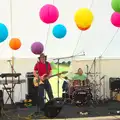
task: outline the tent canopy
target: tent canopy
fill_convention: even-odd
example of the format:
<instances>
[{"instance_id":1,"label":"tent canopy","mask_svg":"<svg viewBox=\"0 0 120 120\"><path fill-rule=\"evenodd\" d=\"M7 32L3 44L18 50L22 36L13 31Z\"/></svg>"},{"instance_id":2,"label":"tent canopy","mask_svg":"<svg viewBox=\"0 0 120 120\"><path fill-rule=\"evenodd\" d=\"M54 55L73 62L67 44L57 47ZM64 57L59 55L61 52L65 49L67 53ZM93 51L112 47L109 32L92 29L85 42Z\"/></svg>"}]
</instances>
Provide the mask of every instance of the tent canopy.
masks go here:
<instances>
[{"instance_id":1,"label":"tent canopy","mask_svg":"<svg viewBox=\"0 0 120 120\"><path fill-rule=\"evenodd\" d=\"M39 17L39 11L42 6L49 3L53 5L53 0L0 0L0 22L5 24L8 28L9 32L9 36L7 40L2 43L0 43L0 59L4 58L8 58L12 56L13 55L16 57L21 58L30 57L35 57L37 56L33 54L30 49L33 42L38 41L42 42L46 47L45 52L48 56L49 58L53 58L69 56L73 55L73 51L75 50L74 54L78 54L82 51L86 52L85 53L85 57L97 57L101 55L113 37L115 33L118 28L115 27L111 24L110 19L113 12L114 12L111 6L111 0L54 0L54 4L58 9L60 13L59 19L53 24L50 25L50 27L49 32L48 31L49 25L42 22ZM91 5L91 10L94 16L94 20L92 25L90 29L86 31L82 32L76 27L74 20L74 15L76 11L80 8L89 8ZM104 56L115 57L119 57L120 55L120 46L119 48L120 42L120 32L118 31L119 32L115 35L114 39L106 51L103 55ZM52 34L52 28L57 24L63 24L66 26L67 30L67 35L62 39L56 39ZM22 45L20 49L16 51L13 52L9 47L9 41L12 37L16 37L21 39ZM10 1L12 1L12 14L11 14L10 9ZM48 37L48 41L47 38L47 31L48 33ZM11 20L11 16L12 15L12 23ZM78 40L80 41L77 45ZM47 44L46 42L47 39Z\"/></svg>"}]
</instances>

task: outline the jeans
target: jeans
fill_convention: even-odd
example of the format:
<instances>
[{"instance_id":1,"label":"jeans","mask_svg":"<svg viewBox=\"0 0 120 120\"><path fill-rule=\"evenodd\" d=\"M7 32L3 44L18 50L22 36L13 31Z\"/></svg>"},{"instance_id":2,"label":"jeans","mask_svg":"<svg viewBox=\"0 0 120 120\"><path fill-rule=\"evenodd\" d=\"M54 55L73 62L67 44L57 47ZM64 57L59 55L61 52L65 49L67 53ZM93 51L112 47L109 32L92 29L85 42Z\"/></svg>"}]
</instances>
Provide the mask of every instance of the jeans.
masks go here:
<instances>
[{"instance_id":1,"label":"jeans","mask_svg":"<svg viewBox=\"0 0 120 120\"><path fill-rule=\"evenodd\" d=\"M68 83L65 81L64 80L62 87L63 92L67 92L68 90Z\"/></svg>"},{"instance_id":2,"label":"jeans","mask_svg":"<svg viewBox=\"0 0 120 120\"><path fill-rule=\"evenodd\" d=\"M36 88L37 95L36 93L37 97L36 95L37 99L36 103L38 108L43 109L44 109L45 104L44 95L44 91L45 89L47 93L50 100L53 99L53 94L51 86L48 80L45 80L44 84L38 85L40 86Z\"/></svg>"}]
</instances>

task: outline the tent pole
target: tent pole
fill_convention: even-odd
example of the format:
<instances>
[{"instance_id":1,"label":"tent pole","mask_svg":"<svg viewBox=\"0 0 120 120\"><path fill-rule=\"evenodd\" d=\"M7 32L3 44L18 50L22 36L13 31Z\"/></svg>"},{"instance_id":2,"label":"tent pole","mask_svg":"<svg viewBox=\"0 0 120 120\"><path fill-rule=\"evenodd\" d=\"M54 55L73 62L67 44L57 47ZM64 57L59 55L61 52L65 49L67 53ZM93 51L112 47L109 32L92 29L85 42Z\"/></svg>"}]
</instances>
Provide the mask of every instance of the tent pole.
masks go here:
<instances>
[{"instance_id":1,"label":"tent pole","mask_svg":"<svg viewBox=\"0 0 120 120\"><path fill-rule=\"evenodd\" d=\"M12 71L11 69L13 75L14 73L14 57L12 55ZM12 99L14 100L13 87L14 87L13 84L14 79L12 75Z\"/></svg>"},{"instance_id":2,"label":"tent pole","mask_svg":"<svg viewBox=\"0 0 120 120\"><path fill-rule=\"evenodd\" d=\"M58 77L58 99L59 97L59 75ZM61 59L58 59L58 75L59 73L59 60Z\"/></svg>"}]
</instances>

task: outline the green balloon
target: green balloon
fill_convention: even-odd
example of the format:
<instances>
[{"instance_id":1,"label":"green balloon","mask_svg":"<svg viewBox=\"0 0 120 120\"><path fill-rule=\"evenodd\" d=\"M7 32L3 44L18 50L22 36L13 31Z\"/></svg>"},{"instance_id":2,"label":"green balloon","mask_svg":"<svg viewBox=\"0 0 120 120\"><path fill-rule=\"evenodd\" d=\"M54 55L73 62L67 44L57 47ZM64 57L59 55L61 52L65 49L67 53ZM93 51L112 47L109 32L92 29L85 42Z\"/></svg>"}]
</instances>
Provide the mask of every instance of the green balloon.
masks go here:
<instances>
[{"instance_id":1,"label":"green balloon","mask_svg":"<svg viewBox=\"0 0 120 120\"><path fill-rule=\"evenodd\" d=\"M111 2L112 7L115 12L120 12L120 0L112 0L112 4Z\"/></svg>"}]
</instances>

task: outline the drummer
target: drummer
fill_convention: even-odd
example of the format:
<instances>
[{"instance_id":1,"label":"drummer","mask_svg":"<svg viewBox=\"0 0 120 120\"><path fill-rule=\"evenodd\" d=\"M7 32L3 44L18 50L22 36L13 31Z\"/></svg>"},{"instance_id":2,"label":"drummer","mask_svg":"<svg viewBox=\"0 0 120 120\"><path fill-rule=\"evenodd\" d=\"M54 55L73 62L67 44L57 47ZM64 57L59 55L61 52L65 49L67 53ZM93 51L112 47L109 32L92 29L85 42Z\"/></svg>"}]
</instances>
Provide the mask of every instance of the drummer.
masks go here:
<instances>
[{"instance_id":1,"label":"drummer","mask_svg":"<svg viewBox=\"0 0 120 120\"><path fill-rule=\"evenodd\" d=\"M80 86L87 86L88 82L87 79L87 75L83 73L83 71L80 67L77 72L78 73L76 73L72 76L70 81L69 82L70 86L70 90L71 92L74 91L75 87Z\"/></svg>"},{"instance_id":2,"label":"drummer","mask_svg":"<svg viewBox=\"0 0 120 120\"><path fill-rule=\"evenodd\" d=\"M83 81L87 79L87 75L83 73L83 71L80 67L77 72L78 73L74 73L76 74L73 78L73 80L78 80Z\"/></svg>"},{"instance_id":3,"label":"drummer","mask_svg":"<svg viewBox=\"0 0 120 120\"><path fill-rule=\"evenodd\" d=\"M67 92L68 90L68 86L72 87L73 85L74 80L80 80L81 81L86 80L87 77L84 73L83 75L83 71L80 67L77 72L78 73L73 74L68 80L69 74L67 78L67 76L63 78L65 79L62 86L63 92ZM70 75L71 75L71 74L70 73Z\"/></svg>"}]
</instances>

